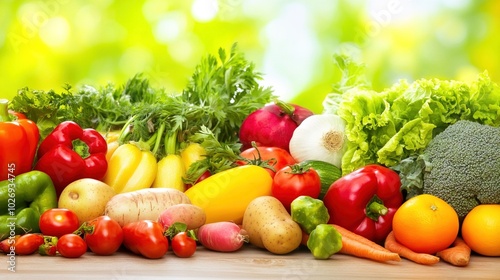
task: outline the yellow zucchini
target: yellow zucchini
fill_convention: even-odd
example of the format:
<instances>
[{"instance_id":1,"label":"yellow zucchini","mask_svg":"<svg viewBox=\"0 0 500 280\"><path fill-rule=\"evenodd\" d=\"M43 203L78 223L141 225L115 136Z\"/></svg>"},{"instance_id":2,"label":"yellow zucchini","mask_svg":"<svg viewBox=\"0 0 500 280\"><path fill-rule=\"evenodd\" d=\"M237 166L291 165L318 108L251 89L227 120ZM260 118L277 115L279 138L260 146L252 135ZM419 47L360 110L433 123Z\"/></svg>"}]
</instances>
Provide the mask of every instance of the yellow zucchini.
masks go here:
<instances>
[{"instance_id":1,"label":"yellow zucchini","mask_svg":"<svg viewBox=\"0 0 500 280\"><path fill-rule=\"evenodd\" d=\"M232 168L215 174L189 188L185 193L189 198L192 204L199 206L206 212L206 223L222 221L229 221L241 224L246 208L252 200L260 196L271 195L272 179L269 173L264 168L254 165L245 165Z\"/></svg>"},{"instance_id":2,"label":"yellow zucchini","mask_svg":"<svg viewBox=\"0 0 500 280\"><path fill-rule=\"evenodd\" d=\"M180 152L180 154L186 170L188 170L192 163L204 159L206 155L206 150L198 143L190 143L189 145Z\"/></svg>"},{"instance_id":3,"label":"yellow zucchini","mask_svg":"<svg viewBox=\"0 0 500 280\"><path fill-rule=\"evenodd\" d=\"M185 185L183 181L183 177L186 171L181 156L173 154L170 154L161 159L158 163L158 169L155 181L153 182L152 187L159 188L171 188L176 189L183 192L185 191Z\"/></svg>"}]
</instances>

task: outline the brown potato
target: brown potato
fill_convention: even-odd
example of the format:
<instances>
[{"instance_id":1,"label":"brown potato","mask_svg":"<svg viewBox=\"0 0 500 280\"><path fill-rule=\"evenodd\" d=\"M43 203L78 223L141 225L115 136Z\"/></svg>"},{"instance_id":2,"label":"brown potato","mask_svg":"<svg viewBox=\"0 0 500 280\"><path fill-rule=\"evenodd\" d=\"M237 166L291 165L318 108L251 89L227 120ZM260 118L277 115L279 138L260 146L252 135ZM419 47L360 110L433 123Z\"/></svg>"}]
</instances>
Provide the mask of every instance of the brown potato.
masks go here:
<instances>
[{"instance_id":1,"label":"brown potato","mask_svg":"<svg viewBox=\"0 0 500 280\"><path fill-rule=\"evenodd\" d=\"M270 196L262 196L253 200L246 209L243 219L242 228L248 232L249 238L249 242L257 247L264 248L275 254L286 254L293 251L300 246L302 238L302 231L300 227L292 218L280 201L274 197Z\"/></svg>"}]
</instances>

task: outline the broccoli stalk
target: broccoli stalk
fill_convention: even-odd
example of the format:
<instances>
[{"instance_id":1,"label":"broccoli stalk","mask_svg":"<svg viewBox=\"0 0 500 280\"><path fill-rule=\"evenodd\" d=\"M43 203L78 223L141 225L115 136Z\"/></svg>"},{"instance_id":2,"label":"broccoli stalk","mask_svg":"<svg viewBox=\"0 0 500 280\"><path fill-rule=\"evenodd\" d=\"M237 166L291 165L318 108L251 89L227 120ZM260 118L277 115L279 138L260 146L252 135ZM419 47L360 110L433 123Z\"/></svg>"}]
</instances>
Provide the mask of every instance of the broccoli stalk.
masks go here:
<instances>
[{"instance_id":1,"label":"broccoli stalk","mask_svg":"<svg viewBox=\"0 0 500 280\"><path fill-rule=\"evenodd\" d=\"M499 128L471 121L461 120L449 126L442 132L435 136L421 155L408 158L393 168L400 173L402 184L402 189L406 194L406 198L423 193L431 194L443 199L455 209L461 220L476 206L482 204L500 204L500 132Z\"/></svg>"}]
</instances>

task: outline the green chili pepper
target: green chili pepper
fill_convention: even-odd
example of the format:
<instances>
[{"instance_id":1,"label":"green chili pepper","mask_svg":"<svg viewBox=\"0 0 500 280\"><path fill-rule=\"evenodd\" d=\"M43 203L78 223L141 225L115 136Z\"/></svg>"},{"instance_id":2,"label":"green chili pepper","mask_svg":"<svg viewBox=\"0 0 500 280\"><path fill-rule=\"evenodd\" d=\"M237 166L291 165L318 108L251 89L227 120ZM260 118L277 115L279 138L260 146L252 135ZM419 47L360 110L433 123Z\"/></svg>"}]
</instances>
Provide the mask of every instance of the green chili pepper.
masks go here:
<instances>
[{"instance_id":1,"label":"green chili pepper","mask_svg":"<svg viewBox=\"0 0 500 280\"><path fill-rule=\"evenodd\" d=\"M320 224L324 224L328 222L330 217L328 211L324 204L322 200L313 198L308 196L300 196L292 201L291 206L291 216L294 221L298 223L305 232L309 234L316 226Z\"/></svg>"},{"instance_id":2,"label":"green chili pepper","mask_svg":"<svg viewBox=\"0 0 500 280\"><path fill-rule=\"evenodd\" d=\"M331 225L327 224L320 224L310 233L309 238L307 242L307 246L313 255L317 259L327 259L334 254L340 251L342 247L342 237L340 233Z\"/></svg>"},{"instance_id":3,"label":"green chili pepper","mask_svg":"<svg viewBox=\"0 0 500 280\"><path fill-rule=\"evenodd\" d=\"M0 241L12 235L19 234L39 232L39 219L41 214L46 210L57 207L57 199L54 185L50 177L46 174L40 171L31 171L0 182Z\"/></svg>"}]
</instances>

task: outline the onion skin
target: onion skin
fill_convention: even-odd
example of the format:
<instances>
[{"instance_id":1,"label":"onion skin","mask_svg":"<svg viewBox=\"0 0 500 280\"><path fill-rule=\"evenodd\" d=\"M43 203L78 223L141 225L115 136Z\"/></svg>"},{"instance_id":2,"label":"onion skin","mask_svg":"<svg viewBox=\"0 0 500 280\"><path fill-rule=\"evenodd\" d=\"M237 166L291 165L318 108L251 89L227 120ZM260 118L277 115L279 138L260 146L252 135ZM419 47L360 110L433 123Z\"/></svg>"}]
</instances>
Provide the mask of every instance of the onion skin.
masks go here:
<instances>
[{"instance_id":1,"label":"onion skin","mask_svg":"<svg viewBox=\"0 0 500 280\"><path fill-rule=\"evenodd\" d=\"M314 114L313 112L306 108L293 104L288 104L288 106L293 106L293 111L289 112L284 108L277 104L270 104L251 113L242 123L239 136L242 146L242 150L244 150L252 147L252 140L259 146L279 147L289 152L289 143L294 131L301 122L308 117Z\"/></svg>"}]
</instances>

